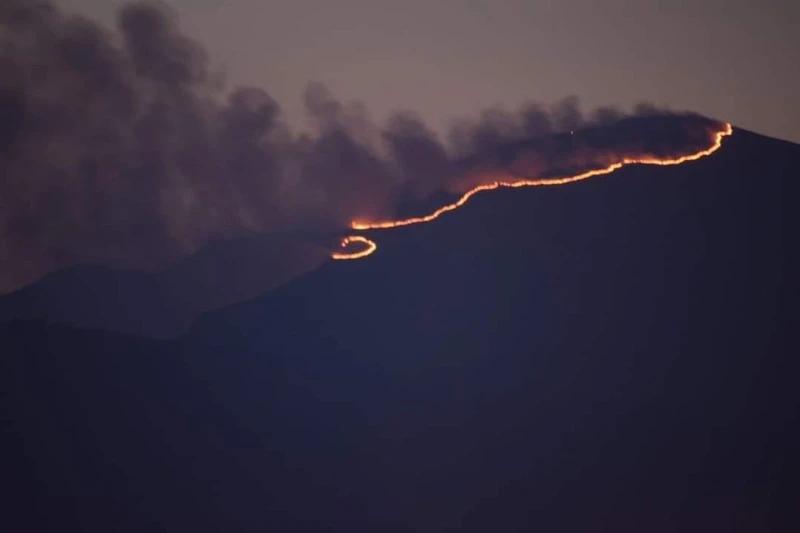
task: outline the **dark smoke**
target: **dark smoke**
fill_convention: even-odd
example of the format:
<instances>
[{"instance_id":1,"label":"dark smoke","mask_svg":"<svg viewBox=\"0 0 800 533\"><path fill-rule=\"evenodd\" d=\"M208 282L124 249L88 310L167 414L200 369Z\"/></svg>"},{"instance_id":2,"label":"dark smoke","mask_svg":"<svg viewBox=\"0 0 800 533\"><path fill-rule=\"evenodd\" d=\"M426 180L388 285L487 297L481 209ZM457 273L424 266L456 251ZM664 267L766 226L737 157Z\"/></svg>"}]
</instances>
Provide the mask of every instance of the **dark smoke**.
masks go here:
<instances>
[{"instance_id":1,"label":"dark smoke","mask_svg":"<svg viewBox=\"0 0 800 533\"><path fill-rule=\"evenodd\" d=\"M342 104L320 84L310 84L303 98L316 127L312 135L294 135L283 122L278 104L260 88L236 88L226 94L203 49L180 32L175 14L162 4L132 3L120 10L115 33L81 17L67 16L43 0L4 0L0 6L0 273L0 293L16 288L54 270L81 262L150 269L161 268L214 239L261 232L340 228L356 217L386 217L401 203L424 201L458 175L457 159L511 142L617 121L624 115L614 108L600 108L587 117L572 96L549 108L530 102L514 113L495 107L453 127L450 147L446 147L417 115L400 111L382 127L375 126L360 104ZM636 113L657 114L662 112L645 104Z\"/></svg>"}]
</instances>

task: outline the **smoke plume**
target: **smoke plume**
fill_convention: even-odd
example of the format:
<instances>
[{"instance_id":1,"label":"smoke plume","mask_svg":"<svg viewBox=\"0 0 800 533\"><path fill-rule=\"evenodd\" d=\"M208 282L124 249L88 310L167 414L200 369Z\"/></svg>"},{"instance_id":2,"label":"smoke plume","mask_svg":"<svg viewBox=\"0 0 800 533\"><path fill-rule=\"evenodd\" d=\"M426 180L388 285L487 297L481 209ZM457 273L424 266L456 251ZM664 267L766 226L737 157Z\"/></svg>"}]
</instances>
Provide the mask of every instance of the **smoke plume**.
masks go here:
<instances>
[{"instance_id":1,"label":"smoke plume","mask_svg":"<svg viewBox=\"0 0 800 533\"><path fill-rule=\"evenodd\" d=\"M181 33L175 14L162 4L134 2L120 9L114 32L80 16L67 16L44 0L3 0L0 11L0 293L15 289L59 268L83 262L157 270L212 240L253 233L342 228L355 218L372 219L390 216L399 205L425 201L435 193L462 188L471 182L460 160L473 154L489 153L510 143L548 138L554 134L619 122L625 114L614 108L602 108L584 115L575 96L550 106L529 102L513 113L496 107L455 125L446 146L413 111L399 111L381 126L370 121L362 105L340 103L322 84L310 84L302 98L315 127L310 134L294 134L283 121L279 106L263 89L248 87L226 90L215 75L204 49ZM514 165L545 173L555 159L538 145L526 150L527 161L517 156ZM591 144L569 152L584 164L599 157ZM635 114L657 114L661 112L645 104Z\"/></svg>"}]
</instances>

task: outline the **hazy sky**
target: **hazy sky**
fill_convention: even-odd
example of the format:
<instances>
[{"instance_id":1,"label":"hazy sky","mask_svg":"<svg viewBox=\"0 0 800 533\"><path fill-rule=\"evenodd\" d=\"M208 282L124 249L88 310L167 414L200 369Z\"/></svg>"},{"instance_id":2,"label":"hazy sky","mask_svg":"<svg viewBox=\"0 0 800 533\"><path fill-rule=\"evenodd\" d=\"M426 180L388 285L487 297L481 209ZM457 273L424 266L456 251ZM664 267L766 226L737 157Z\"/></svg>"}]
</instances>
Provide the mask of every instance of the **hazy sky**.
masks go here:
<instances>
[{"instance_id":1,"label":"hazy sky","mask_svg":"<svg viewBox=\"0 0 800 533\"><path fill-rule=\"evenodd\" d=\"M579 96L585 108L608 103L627 107L640 100L700 112L758 132L800 142L800 3L793 0L703 0L699 2L644 0L338 0L171 0L169 4L179 13L183 29L206 46L214 64L225 67L229 84L254 84L264 88L279 101L292 122L301 120L301 93L308 80L324 81L341 100L361 99L374 117L380 119L396 108L416 109L437 128L448 120L497 103L513 108L526 99L550 102L571 93ZM109 24L122 0L56 0L64 9L86 13Z\"/></svg>"}]
</instances>

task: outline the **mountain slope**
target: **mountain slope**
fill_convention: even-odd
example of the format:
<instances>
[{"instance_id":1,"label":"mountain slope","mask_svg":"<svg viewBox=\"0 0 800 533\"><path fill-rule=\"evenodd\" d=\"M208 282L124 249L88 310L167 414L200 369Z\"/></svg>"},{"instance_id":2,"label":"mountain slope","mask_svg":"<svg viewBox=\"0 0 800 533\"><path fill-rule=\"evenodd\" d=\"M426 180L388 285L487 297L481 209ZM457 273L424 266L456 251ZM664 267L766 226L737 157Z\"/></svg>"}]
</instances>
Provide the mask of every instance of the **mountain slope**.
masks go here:
<instances>
[{"instance_id":1,"label":"mountain slope","mask_svg":"<svg viewBox=\"0 0 800 533\"><path fill-rule=\"evenodd\" d=\"M9 348L3 360L5 430L20 459L9 477L16 486L15 523L53 529L137 531L159 529L228 530L487 531L574 530L645 531L792 531L797 521L798 438L794 430L800 402L794 384L798 343L793 330L797 298L796 199L800 147L737 130L715 156L677 167L628 167L612 175L564 187L498 191L475 197L468 206L429 224L379 232L379 251L362 261L333 262L254 300L205 315L186 336L168 343L18 321L0 325L0 337Z\"/></svg>"}]
</instances>

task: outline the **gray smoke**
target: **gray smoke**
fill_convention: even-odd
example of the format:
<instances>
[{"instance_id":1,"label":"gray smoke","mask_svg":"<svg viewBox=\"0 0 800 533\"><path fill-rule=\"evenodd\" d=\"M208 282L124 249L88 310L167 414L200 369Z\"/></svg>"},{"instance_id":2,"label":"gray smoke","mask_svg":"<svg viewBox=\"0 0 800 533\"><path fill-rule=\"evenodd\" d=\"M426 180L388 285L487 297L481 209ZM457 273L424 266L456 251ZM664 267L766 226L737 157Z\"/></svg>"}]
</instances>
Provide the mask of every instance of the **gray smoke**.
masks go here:
<instances>
[{"instance_id":1,"label":"gray smoke","mask_svg":"<svg viewBox=\"0 0 800 533\"><path fill-rule=\"evenodd\" d=\"M316 128L312 134L293 134L282 120L279 105L261 88L235 88L227 93L210 66L205 50L180 32L175 14L162 4L139 2L122 7L113 33L86 18L65 15L44 0L3 0L0 9L0 292L10 291L56 269L85 262L154 270L182 257L211 240L250 233L320 228L341 228L354 218L388 216L400 202L425 201L458 173L456 159L507 143L619 120L624 114L613 108L600 108L586 117L574 96L549 107L529 102L515 113L494 107L454 126L448 147L414 113L402 110L380 127L370 121L362 105L338 102L322 84L310 84L302 98ZM636 112L659 113L651 105Z\"/></svg>"}]
</instances>

